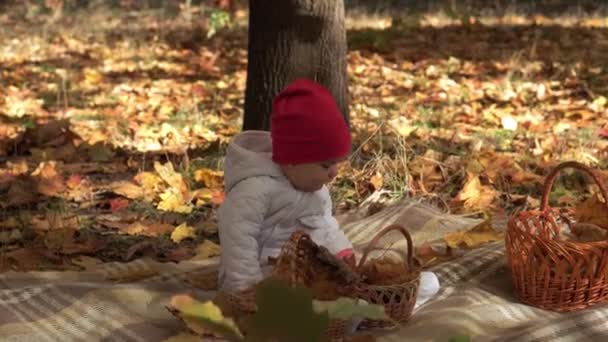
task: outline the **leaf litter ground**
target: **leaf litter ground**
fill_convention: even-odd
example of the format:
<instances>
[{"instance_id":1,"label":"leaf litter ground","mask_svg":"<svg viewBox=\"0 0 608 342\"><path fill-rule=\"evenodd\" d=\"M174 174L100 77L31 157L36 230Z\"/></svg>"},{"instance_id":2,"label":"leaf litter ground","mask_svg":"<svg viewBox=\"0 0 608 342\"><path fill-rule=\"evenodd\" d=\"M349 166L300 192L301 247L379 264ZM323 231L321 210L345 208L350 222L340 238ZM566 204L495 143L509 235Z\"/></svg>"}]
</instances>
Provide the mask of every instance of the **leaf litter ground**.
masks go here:
<instances>
[{"instance_id":1,"label":"leaf litter ground","mask_svg":"<svg viewBox=\"0 0 608 342\"><path fill-rule=\"evenodd\" d=\"M41 18L25 20L17 8L0 14L0 140L1 270L85 269L99 263L147 257L172 262L218 255L217 226L213 212L222 201L222 157L228 140L240 130L246 73L246 28L240 25L206 39L201 26L153 13L118 13L101 10L82 16L66 17L48 26ZM455 214L502 215L538 206L544 174L562 160L576 160L600 169L607 179L608 129L607 101L608 75L604 61L608 48L608 32L604 21L591 18L568 26L556 20L540 17L503 19L502 24L480 21L445 26L431 18L411 26L406 20L384 29L354 28L348 31L349 45L348 66L355 151L332 186L337 211L359 210L371 215L388 202L402 198L420 198ZM553 191L551 204L580 206L579 215L592 222L606 223L592 187L578 174L565 174ZM447 237L447 245L471 247L501 238L484 224L476 230ZM426 244L419 251L432 259L442 259Z\"/></svg>"}]
</instances>

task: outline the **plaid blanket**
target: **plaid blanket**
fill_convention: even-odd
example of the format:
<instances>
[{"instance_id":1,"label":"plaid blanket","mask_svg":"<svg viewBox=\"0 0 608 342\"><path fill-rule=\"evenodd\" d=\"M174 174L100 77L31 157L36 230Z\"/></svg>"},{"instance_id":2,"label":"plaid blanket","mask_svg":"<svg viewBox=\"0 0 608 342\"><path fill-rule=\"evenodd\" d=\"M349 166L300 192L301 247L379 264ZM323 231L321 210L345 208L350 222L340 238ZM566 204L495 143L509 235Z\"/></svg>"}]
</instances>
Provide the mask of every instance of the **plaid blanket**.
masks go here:
<instances>
[{"instance_id":1,"label":"plaid blanket","mask_svg":"<svg viewBox=\"0 0 608 342\"><path fill-rule=\"evenodd\" d=\"M145 259L123 264L112 263L82 272L51 272L5 273L0 275L0 335L3 341L162 341L183 331L183 325L164 308L173 294L187 292L202 298L212 298L218 259L214 258L204 261L164 264ZM504 243L499 242L471 251L460 258L438 265L433 270L438 276L442 286L438 295L417 309L410 322L396 330L379 333L378 341L447 341L455 335L468 335L475 341L593 341L608 338L608 307L602 306L576 313L560 314L538 309L518 303L512 294L511 283L505 261ZM472 227L480 221L441 213L417 202L402 202L367 218L352 220L342 226L359 249L365 246L380 227L393 223L405 224L409 228L416 244L425 241L439 241L445 232ZM382 242L398 249L404 246L396 234ZM498 228L504 227L504 223L497 222Z\"/></svg>"}]
</instances>

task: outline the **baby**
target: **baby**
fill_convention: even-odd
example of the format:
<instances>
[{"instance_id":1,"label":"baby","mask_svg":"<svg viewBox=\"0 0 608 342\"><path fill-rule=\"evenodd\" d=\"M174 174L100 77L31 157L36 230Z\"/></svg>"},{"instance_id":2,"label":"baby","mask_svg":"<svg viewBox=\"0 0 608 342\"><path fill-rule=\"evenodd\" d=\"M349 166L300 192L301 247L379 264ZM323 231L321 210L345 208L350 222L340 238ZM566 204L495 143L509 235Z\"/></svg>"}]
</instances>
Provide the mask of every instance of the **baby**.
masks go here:
<instances>
[{"instance_id":1,"label":"baby","mask_svg":"<svg viewBox=\"0 0 608 342\"><path fill-rule=\"evenodd\" d=\"M263 279L271 270L267 258L278 256L283 245L296 230L304 229L317 244L324 246L338 257L353 265L355 260L351 244L342 231L332 213L332 202L326 184L336 178L338 163L346 158L352 149L350 132L330 92L319 84L307 79L299 79L290 84L274 99L271 120L271 132L257 131L245 131L234 137L229 146L225 161L225 200L218 212L221 255L219 285L221 290L232 291L248 288Z\"/></svg>"}]
</instances>

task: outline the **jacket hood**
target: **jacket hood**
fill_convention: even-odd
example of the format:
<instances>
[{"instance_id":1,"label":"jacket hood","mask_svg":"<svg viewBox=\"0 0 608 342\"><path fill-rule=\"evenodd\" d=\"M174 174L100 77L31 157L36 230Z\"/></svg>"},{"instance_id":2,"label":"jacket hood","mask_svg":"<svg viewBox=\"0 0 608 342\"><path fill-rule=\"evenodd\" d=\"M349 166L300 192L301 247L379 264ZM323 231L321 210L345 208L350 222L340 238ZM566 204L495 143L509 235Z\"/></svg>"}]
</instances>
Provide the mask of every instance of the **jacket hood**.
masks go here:
<instances>
[{"instance_id":1,"label":"jacket hood","mask_svg":"<svg viewBox=\"0 0 608 342\"><path fill-rule=\"evenodd\" d=\"M224 178L225 192L229 192L236 184L245 179L252 177L265 176L281 178L285 176L279 166L272 161L272 140L269 132L261 131L245 131L235 136L229 145L225 159L224 172Z\"/></svg>"}]
</instances>

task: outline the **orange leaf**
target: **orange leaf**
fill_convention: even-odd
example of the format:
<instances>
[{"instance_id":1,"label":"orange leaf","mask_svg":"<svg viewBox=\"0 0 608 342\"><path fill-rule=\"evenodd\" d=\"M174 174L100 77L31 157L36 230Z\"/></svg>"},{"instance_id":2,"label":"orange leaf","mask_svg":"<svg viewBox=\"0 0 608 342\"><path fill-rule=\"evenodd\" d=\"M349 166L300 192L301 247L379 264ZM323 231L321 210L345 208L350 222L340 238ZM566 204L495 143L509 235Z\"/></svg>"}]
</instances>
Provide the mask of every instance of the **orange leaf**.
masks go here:
<instances>
[{"instance_id":1,"label":"orange leaf","mask_svg":"<svg viewBox=\"0 0 608 342\"><path fill-rule=\"evenodd\" d=\"M113 213L123 209L129 206L129 202L127 199L121 198L115 198L110 201L110 204L111 210Z\"/></svg>"}]
</instances>

